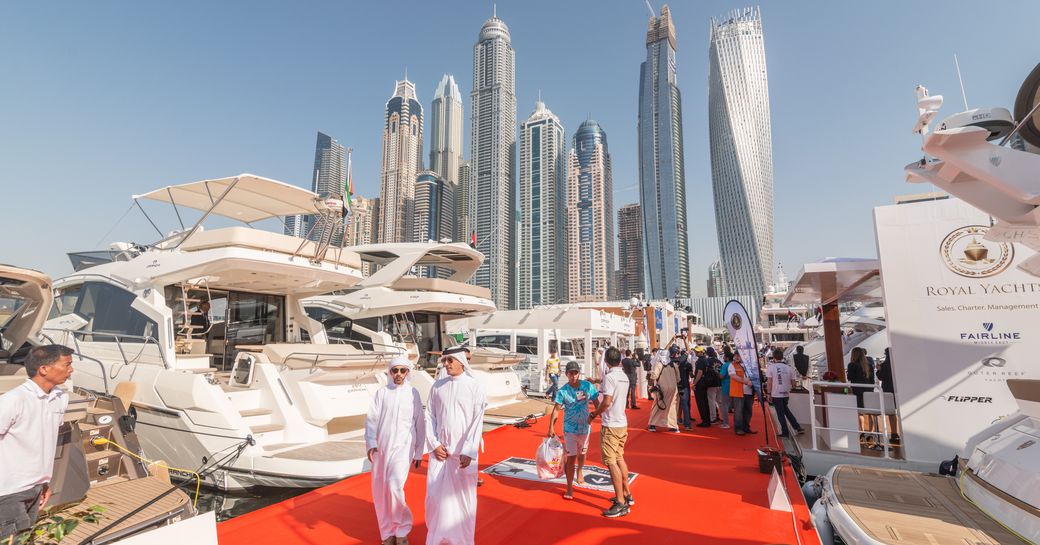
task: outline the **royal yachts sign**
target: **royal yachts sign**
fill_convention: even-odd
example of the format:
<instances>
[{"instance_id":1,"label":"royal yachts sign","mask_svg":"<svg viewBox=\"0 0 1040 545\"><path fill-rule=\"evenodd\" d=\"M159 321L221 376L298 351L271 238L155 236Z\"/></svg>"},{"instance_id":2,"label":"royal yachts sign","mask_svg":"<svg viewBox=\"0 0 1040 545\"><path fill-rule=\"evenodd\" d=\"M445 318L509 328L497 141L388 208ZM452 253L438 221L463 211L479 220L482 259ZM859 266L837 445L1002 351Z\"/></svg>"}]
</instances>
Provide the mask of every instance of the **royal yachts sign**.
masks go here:
<instances>
[{"instance_id":1,"label":"royal yachts sign","mask_svg":"<svg viewBox=\"0 0 1040 545\"><path fill-rule=\"evenodd\" d=\"M1040 378L1033 361L1040 350L1040 335L1032 334L1040 304L1040 280L1015 267L1035 252L1016 243L987 240L990 217L957 199L942 200L878 207L874 213L894 377L907 459L928 462L948 459L965 447L967 439L993 422L1018 409L1005 383L1009 378Z\"/></svg>"}]
</instances>

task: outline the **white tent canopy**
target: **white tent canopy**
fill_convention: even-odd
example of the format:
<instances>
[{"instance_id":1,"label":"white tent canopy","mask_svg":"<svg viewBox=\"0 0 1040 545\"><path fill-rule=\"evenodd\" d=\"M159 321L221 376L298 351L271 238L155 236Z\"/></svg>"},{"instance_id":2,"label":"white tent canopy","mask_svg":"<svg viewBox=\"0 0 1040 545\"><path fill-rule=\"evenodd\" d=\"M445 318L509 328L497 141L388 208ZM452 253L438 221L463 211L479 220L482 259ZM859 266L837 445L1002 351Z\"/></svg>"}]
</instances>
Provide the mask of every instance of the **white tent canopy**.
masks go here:
<instances>
[{"instance_id":1,"label":"white tent canopy","mask_svg":"<svg viewBox=\"0 0 1040 545\"><path fill-rule=\"evenodd\" d=\"M784 302L784 306L826 304L838 302L867 302L882 300L879 263L878 259L844 258L829 258L822 261L805 264L793 283Z\"/></svg>"},{"instance_id":2,"label":"white tent canopy","mask_svg":"<svg viewBox=\"0 0 1040 545\"><path fill-rule=\"evenodd\" d=\"M316 193L283 182L244 173L236 176L163 187L141 195L134 195L134 199L148 199L172 204L176 206L208 211L212 208L211 213L246 223L250 223L271 218L301 214L319 214L323 208L322 201Z\"/></svg>"}]
</instances>

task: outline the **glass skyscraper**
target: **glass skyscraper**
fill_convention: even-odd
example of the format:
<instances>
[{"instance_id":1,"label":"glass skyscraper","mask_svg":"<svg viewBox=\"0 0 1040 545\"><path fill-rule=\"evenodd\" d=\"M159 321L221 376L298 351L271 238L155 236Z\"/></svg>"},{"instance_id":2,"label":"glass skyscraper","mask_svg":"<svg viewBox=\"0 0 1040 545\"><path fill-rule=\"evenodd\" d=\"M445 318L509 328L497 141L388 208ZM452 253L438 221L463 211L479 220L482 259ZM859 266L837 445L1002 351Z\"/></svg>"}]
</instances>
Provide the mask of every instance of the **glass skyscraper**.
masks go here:
<instances>
[{"instance_id":1,"label":"glass skyscraper","mask_svg":"<svg viewBox=\"0 0 1040 545\"><path fill-rule=\"evenodd\" d=\"M728 297L743 295L761 297L772 280L773 248L773 177L768 83L761 16L757 7L733 12L721 21L712 18L710 32L709 69L709 131L714 202L721 263L722 291Z\"/></svg>"},{"instance_id":2,"label":"glass skyscraper","mask_svg":"<svg viewBox=\"0 0 1040 545\"><path fill-rule=\"evenodd\" d=\"M346 178L346 149L330 136L319 131L317 135L312 175L312 183L311 190L323 197L332 194L342 196L344 191L344 185ZM296 215L286 217L284 233L292 236L305 237L309 234L309 238L313 240L319 237L322 226L315 226L315 216ZM342 238L342 231L340 227L332 239L337 245Z\"/></svg>"},{"instance_id":3,"label":"glass skyscraper","mask_svg":"<svg viewBox=\"0 0 1040 545\"><path fill-rule=\"evenodd\" d=\"M414 196L416 177L422 169L423 127L423 109L417 98L414 84L406 79L396 82L394 95L386 102L383 137L380 202L382 207L379 242L410 242L413 236Z\"/></svg>"},{"instance_id":4,"label":"glass skyscraper","mask_svg":"<svg viewBox=\"0 0 1040 545\"><path fill-rule=\"evenodd\" d=\"M606 134L596 121L589 119L582 123L574 135L573 146L568 155L567 208L568 274L567 286L569 302L606 301L612 297L615 278L613 212L611 161Z\"/></svg>"},{"instance_id":5,"label":"glass skyscraper","mask_svg":"<svg viewBox=\"0 0 1040 545\"><path fill-rule=\"evenodd\" d=\"M455 184L445 180L435 172L427 170L418 175L415 186L415 215L413 221L413 238L415 242L439 241L446 238L450 240L454 226L455 214L454 206ZM437 267L420 267L419 276L432 277L445 276L451 271L445 268L439 271Z\"/></svg>"},{"instance_id":6,"label":"glass skyscraper","mask_svg":"<svg viewBox=\"0 0 1040 545\"><path fill-rule=\"evenodd\" d=\"M516 138L515 54L511 44L508 26L494 14L482 27L473 50L473 84L471 94L471 125L470 180L465 192L469 214L469 230L476 235L478 250L485 255L485 260L473 277L474 283L491 291L493 300L499 309L513 308L516 302L513 288L517 263L515 259L514 159Z\"/></svg>"},{"instance_id":7,"label":"glass skyscraper","mask_svg":"<svg viewBox=\"0 0 1040 545\"><path fill-rule=\"evenodd\" d=\"M519 155L520 216L521 224L518 243L520 255L517 290L519 309L557 303L565 299L566 244L564 234L564 211L566 172L566 148L565 131L559 119L539 100L532 115L520 124Z\"/></svg>"},{"instance_id":8,"label":"glass skyscraper","mask_svg":"<svg viewBox=\"0 0 1040 545\"><path fill-rule=\"evenodd\" d=\"M624 299L628 299L643 292L643 256L642 215L639 203L633 203L621 207L618 211L618 270L619 274L617 290L617 297Z\"/></svg>"},{"instance_id":9,"label":"glass skyscraper","mask_svg":"<svg viewBox=\"0 0 1040 545\"><path fill-rule=\"evenodd\" d=\"M676 77L676 35L669 9L665 4L659 17L651 17L646 38L647 57L641 66L639 98L638 135L640 201L643 217L645 296L650 299L690 297L690 284L681 99Z\"/></svg>"}]
</instances>

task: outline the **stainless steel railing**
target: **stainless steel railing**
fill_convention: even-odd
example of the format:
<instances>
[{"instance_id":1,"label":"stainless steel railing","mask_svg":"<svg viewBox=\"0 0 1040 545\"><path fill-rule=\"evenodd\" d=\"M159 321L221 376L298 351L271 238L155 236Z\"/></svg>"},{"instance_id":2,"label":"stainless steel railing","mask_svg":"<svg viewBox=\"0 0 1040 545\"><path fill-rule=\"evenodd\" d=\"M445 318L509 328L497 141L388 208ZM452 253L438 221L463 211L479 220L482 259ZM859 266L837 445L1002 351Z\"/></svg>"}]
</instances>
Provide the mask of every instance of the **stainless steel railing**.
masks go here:
<instances>
[{"instance_id":1,"label":"stainless steel railing","mask_svg":"<svg viewBox=\"0 0 1040 545\"><path fill-rule=\"evenodd\" d=\"M869 384L842 382L815 381L807 379L809 395L810 425L812 449L819 450L818 441L819 431L827 430L876 436L880 435L878 442L883 448L883 458L891 459L887 413L885 405L885 396L879 381L876 378L873 387L875 391L879 393L879 409L871 409L855 407L849 407L826 404L816 404L814 386L845 388L851 389L855 387L863 388L870 387ZM873 431L853 430L829 426L817 425L816 408L835 409L849 411L854 411L858 414L880 415L881 431Z\"/></svg>"}]
</instances>

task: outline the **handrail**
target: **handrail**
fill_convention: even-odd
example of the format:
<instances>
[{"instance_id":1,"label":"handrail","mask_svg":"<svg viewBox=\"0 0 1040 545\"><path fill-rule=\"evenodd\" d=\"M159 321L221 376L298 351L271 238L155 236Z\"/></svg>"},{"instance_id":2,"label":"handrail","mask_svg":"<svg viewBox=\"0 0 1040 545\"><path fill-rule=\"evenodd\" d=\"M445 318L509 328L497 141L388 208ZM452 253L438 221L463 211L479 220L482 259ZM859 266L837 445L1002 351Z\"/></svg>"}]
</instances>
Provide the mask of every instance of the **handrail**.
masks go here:
<instances>
[{"instance_id":1,"label":"handrail","mask_svg":"<svg viewBox=\"0 0 1040 545\"><path fill-rule=\"evenodd\" d=\"M818 450L818 435L817 430L828 430L869 435L880 435L880 442L883 448L883 457L891 460L887 412L885 408L885 393L875 372L874 384L845 382L817 381L807 378L808 384L811 437L813 450ZM815 403L815 386L847 388L872 388L874 392L879 392L879 409L870 409L855 407L848 407ZM848 429L826 426L819 426L816 422L816 407L844 410L855 410L857 414L864 413L880 415L881 431L876 431L848 430Z\"/></svg>"},{"instance_id":2,"label":"handrail","mask_svg":"<svg viewBox=\"0 0 1040 545\"><path fill-rule=\"evenodd\" d=\"M375 356L375 362L372 367L374 369L376 365L392 356L388 353L384 352L376 352L356 354L333 354L317 352L296 351L298 352L292 352L285 356L280 363L284 368L286 360L295 359L309 359L312 355L314 359L311 365L310 371L314 372L323 356L330 359L344 360L348 361L355 360L369 359Z\"/></svg>"},{"instance_id":3,"label":"handrail","mask_svg":"<svg viewBox=\"0 0 1040 545\"><path fill-rule=\"evenodd\" d=\"M393 352L398 355L402 355L407 353L406 349L398 345L381 343L367 340L348 339L337 337L330 337L331 344L340 344L349 345L364 351L365 354L378 354L388 352ZM367 345L374 347L379 347L383 349L389 349L379 351L366 349L362 346L358 347L354 345Z\"/></svg>"},{"instance_id":4,"label":"handrail","mask_svg":"<svg viewBox=\"0 0 1040 545\"><path fill-rule=\"evenodd\" d=\"M137 363L136 360L144 353L144 347L150 344L155 344L165 369L172 369L167 358L162 346L157 339L151 336L144 336L103 332L51 329L44 330L56 331L60 331L71 335L77 346L77 352L82 352L79 348L79 336L98 336L111 338L115 341L123 359L123 364ZM142 349L132 359L128 358L122 345L124 339L135 339L141 341Z\"/></svg>"}]
</instances>

